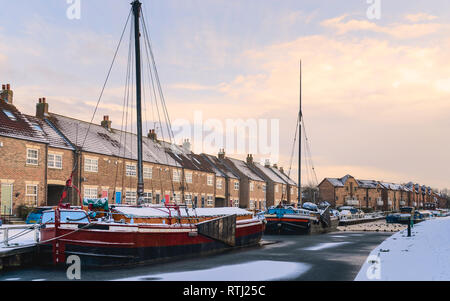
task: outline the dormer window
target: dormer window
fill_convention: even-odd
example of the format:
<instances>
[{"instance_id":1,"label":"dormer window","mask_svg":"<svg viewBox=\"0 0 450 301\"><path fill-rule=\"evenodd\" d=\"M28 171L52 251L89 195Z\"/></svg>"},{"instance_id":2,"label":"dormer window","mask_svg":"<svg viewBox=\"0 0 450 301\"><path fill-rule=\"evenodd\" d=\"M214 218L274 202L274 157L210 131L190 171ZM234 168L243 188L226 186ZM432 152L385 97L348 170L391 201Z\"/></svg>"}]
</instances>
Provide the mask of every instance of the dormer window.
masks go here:
<instances>
[{"instance_id":1,"label":"dormer window","mask_svg":"<svg viewBox=\"0 0 450 301\"><path fill-rule=\"evenodd\" d=\"M11 120L13 121L17 121L17 119L11 112L7 110L3 110L4 114Z\"/></svg>"}]
</instances>

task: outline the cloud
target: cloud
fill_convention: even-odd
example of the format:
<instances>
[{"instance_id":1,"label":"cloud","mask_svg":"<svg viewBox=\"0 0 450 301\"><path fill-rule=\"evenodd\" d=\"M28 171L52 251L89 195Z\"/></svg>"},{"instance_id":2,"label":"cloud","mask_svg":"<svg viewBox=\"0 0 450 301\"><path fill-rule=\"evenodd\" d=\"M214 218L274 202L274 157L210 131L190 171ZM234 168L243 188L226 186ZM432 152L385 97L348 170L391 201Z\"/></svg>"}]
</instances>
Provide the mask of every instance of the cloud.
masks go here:
<instances>
[{"instance_id":1,"label":"cloud","mask_svg":"<svg viewBox=\"0 0 450 301\"><path fill-rule=\"evenodd\" d=\"M405 16L405 19L411 22L412 22L431 21L436 19L439 17L423 13L419 13L415 14L409 14Z\"/></svg>"},{"instance_id":2,"label":"cloud","mask_svg":"<svg viewBox=\"0 0 450 301\"><path fill-rule=\"evenodd\" d=\"M409 24L393 23L386 26L382 26L367 20L359 20L353 19L346 21L348 14L334 18L325 20L321 22L322 26L331 28L336 30L339 35L343 35L351 32L362 31L368 31L385 34L398 39L409 39L423 37L435 33L444 28L443 24L435 23L423 23ZM431 16L417 15L407 15L408 20L413 20L416 22L421 21L428 17L428 20L433 20Z\"/></svg>"}]
</instances>

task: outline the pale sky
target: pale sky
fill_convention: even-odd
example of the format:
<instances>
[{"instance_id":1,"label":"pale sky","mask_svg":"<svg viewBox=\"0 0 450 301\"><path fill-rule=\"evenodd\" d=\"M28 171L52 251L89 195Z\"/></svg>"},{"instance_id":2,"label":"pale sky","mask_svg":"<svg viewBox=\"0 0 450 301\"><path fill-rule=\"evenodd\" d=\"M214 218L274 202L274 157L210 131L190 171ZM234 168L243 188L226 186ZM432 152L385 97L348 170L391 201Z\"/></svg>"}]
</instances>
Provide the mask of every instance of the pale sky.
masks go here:
<instances>
[{"instance_id":1,"label":"pale sky","mask_svg":"<svg viewBox=\"0 0 450 301\"><path fill-rule=\"evenodd\" d=\"M369 5L366 0L335 1L331 0L144 0L144 9L150 29L153 47L164 94L172 120L186 119L194 123L194 112L200 110L204 119L279 120L279 165L288 168L298 109L299 89L299 59L303 61L303 112L311 147L312 157L319 182L325 177L341 177L349 173L357 178L403 183L411 181L437 188L450 188L450 28L450 2L446 0L427 1L415 0L381 0L381 19L368 19L367 12ZM0 82L12 84L16 106L25 113L34 114L37 98L46 97L52 112L90 121L130 7L130 0L81 0L81 19L67 19L66 11L69 6L66 0L0 0ZM110 115L114 126L120 128L126 61L125 46L119 57L95 120L98 124L103 115ZM264 160L267 155L255 153L256 160ZM293 179L298 174L293 166ZM210 154L219 151L206 149ZM235 155L245 159L245 155Z\"/></svg>"}]
</instances>

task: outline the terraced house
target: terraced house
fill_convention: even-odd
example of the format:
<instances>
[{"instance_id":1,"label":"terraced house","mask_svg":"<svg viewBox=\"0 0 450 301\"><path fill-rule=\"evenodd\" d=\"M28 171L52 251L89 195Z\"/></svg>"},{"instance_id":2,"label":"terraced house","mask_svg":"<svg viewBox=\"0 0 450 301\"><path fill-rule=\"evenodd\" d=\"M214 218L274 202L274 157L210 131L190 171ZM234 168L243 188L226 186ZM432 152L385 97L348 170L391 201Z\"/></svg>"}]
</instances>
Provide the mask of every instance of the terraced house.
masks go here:
<instances>
[{"instance_id":1,"label":"terraced house","mask_svg":"<svg viewBox=\"0 0 450 301\"><path fill-rule=\"evenodd\" d=\"M137 204L137 139L136 134L114 128L109 116L104 116L99 125L49 112L49 103L43 97L37 101L35 117L23 114L13 105L13 92L8 85L3 85L0 94L0 151L1 215L15 214L21 205L31 207L58 204L69 177L76 188L70 190L67 201L74 205L80 205L83 198L107 198L111 204ZM147 136L143 138L143 162L144 196L143 205L160 204L164 201L183 203L197 207L211 207L234 206L243 208L262 209L266 207L266 189L268 185L273 186L273 201L284 199L285 191L288 199L296 184L276 168L270 167L252 170L249 165L255 168L258 164L225 157L223 149L217 156L202 154L194 154L190 149L190 142L185 140L181 146L158 139L156 132L151 129Z\"/></svg>"},{"instance_id":2,"label":"terraced house","mask_svg":"<svg viewBox=\"0 0 450 301\"><path fill-rule=\"evenodd\" d=\"M336 207L346 206L352 206L360 208L370 208L374 210L379 210L386 211L397 210L403 206L412 206L420 208L424 208L436 203L437 198L435 198L431 188L412 183L402 184L389 183L381 181L355 179L352 175L347 175L341 178L326 178L319 184L320 198Z\"/></svg>"}]
</instances>

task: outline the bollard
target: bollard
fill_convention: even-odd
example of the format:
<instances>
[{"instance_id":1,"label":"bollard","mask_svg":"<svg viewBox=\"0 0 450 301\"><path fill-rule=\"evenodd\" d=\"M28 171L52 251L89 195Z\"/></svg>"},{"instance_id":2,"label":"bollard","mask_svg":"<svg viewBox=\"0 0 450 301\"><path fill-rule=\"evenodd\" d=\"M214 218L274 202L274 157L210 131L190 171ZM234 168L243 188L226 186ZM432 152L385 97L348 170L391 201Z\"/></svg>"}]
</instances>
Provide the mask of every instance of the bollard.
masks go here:
<instances>
[{"instance_id":1,"label":"bollard","mask_svg":"<svg viewBox=\"0 0 450 301\"><path fill-rule=\"evenodd\" d=\"M412 220L410 217L410 222L408 224L408 235L406 236L411 237L411 228Z\"/></svg>"},{"instance_id":2,"label":"bollard","mask_svg":"<svg viewBox=\"0 0 450 301\"><path fill-rule=\"evenodd\" d=\"M3 229L4 233L4 242L5 246L6 246L10 245L8 243L8 233L9 229L7 228L5 228Z\"/></svg>"}]
</instances>

